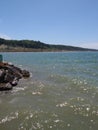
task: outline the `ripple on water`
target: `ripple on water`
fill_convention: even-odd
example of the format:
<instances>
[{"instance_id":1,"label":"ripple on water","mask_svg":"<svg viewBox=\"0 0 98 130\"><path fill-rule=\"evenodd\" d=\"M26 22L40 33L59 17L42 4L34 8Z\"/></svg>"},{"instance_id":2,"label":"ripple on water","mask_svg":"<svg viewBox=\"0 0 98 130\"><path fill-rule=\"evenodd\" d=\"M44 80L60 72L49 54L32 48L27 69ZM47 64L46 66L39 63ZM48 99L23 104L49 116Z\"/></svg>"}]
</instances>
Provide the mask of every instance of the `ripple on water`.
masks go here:
<instances>
[{"instance_id":1,"label":"ripple on water","mask_svg":"<svg viewBox=\"0 0 98 130\"><path fill-rule=\"evenodd\" d=\"M16 111L15 113L11 112L13 113L10 113L10 115L6 116L3 118L1 119L0 117L0 124L5 124L7 122L11 122L13 120L18 118L19 113Z\"/></svg>"}]
</instances>

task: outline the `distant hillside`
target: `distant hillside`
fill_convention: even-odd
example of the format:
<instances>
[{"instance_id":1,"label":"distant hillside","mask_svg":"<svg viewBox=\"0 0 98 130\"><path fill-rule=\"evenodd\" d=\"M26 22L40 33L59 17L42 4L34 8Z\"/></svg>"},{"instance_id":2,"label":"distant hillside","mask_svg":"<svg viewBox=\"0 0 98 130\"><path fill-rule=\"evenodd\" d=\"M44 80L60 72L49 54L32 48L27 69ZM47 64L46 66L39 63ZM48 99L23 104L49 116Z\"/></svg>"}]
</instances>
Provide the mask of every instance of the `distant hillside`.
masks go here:
<instances>
[{"instance_id":1,"label":"distant hillside","mask_svg":"<svg viewBox=\"0 0 98 130\"><path fill-rule=\"evenodd\" d=\"M11 51L16 52L23 52L21 51L29 52L29 51L31 52L36 51L34 52L39 51L37 52L42 51L96 51L93 49L89 49L77 47L72 46L60 45L52 45L43 43L39 41L29 40L7 40L0 38L0 52L11 52L9 51L13 52Z\"/></svg>"}]
</instances>

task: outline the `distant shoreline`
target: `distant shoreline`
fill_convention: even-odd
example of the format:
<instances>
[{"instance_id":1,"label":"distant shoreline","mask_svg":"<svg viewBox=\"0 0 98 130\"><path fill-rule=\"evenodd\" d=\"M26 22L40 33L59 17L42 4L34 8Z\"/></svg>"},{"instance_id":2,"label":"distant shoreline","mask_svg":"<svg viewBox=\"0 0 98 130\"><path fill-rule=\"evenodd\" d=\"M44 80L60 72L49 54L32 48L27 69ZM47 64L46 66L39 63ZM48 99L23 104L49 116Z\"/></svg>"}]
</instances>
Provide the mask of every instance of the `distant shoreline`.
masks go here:
<instances>
[{"instance_id":1,"label":"distant shoreline","mask_svg":"<svg viewBox=\"0 0 98 130\"><path fill-rule=\"evenodd\" d=\"M52 50L51 51L45 50L36 50L28 51L24 51L16 50L18 51L12 50L4 50L2 51L0 50L1 53L6 52L98 52L98 50L92 50L80 51L82 50L76 51L78 50L72 51L66 51L64 50L65 51L55 50L56 51Z\"/></svg>"},{"instance_id":2,"label":"distant shoreline","mask_svg":"<svg viewBox=\"0 0 98 130\"><path fill-rule=\"evenodd\" d=\"M68 52L73 51L98 51L98 50L94 49L85 48L72 46L64 45L53 45L44 43L39 41L29 40L7 40L0 38L0 52L63 52L70 51Z\"/></svg>"}]
</instances>

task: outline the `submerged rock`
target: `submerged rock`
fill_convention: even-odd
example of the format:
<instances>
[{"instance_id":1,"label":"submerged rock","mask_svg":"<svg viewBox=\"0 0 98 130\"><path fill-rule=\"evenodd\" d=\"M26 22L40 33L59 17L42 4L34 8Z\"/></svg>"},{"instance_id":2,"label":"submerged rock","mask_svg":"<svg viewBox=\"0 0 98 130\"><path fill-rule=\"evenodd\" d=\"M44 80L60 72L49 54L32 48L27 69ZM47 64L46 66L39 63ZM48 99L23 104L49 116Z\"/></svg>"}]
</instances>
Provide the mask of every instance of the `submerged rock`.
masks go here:
<instances>
[{"instance_id":1,"label":"submerged rock","mask_svg":"<svg viewBox=\"0 0 98 130\"><path fill-rule=\"evenodd\" d=\"M25 77L26 79L26 77L30 77L30 75L29 71L25 70L22 70L22 74L24 78Z\"/></svg>"},{"instance_id":2,"label":"submerged rock","mask_svg":"<svg viewBox=\"0 0 98 130\"><path fill-rule=\"evenodd\" d=\"M13 65L9 65L11 64L1 62L0 65L0 91L9 90L10 90L14 87L12 86L16 86L18 84L19 80L20 79L24 77L25 78L31 77L30 76L30 75L29 71L25 70L23 70Z\"/></svg>"},{"instance_id":3,"label":"submerged rock","mask_svg":"<svg viewBox=\"0 0 98 130\"><path fill-rule=\"evenodd\" d=\"M6 83L5 85L5 83L1 83L0 86L0 91L11 90L13 88L11 84L10 83Z\"/></svg>"}]
</instances>

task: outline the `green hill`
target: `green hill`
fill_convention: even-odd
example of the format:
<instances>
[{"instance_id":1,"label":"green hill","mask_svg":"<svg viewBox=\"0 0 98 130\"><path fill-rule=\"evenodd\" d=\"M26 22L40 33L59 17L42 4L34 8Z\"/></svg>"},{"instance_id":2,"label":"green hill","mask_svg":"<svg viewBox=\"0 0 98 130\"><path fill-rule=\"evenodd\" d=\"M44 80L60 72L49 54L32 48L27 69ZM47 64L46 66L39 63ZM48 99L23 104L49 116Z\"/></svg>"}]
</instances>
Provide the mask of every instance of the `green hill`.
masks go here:
<instances>
[{"instance_id":1,"label":"green hill","mask_svg":"<svg viewBox=\"0 0 98 130\"><path fill-rule=\"evenodd\" d=\"M44 43L39 41L29 40L7 40L0 38L0 51L3 52L11 52L9 51L13 52L11 51L16 52L20 52L24 51L27 52L32 51L30 52L36 51L34 52L39 51L37 52L42 51L94 51L94 49L89 49L78 47L71 46L61 45L52 45Z\"/></svg>"}]
</instances>

